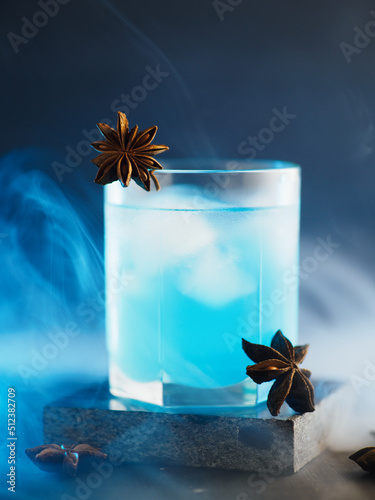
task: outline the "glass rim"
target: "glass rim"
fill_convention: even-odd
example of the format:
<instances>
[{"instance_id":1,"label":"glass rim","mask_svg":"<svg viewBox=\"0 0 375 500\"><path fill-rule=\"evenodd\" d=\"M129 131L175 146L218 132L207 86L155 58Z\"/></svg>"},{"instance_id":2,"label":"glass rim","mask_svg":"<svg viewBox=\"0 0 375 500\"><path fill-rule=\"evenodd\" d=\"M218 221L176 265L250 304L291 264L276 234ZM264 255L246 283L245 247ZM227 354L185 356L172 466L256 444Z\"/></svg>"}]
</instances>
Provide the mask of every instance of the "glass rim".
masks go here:
<instances>
[{"instance_id":1,"label":"glass rim","mask_svg":"<svg viewBox=\"0 0 375 500\"><path fill-rule=\"evenodd\" d=\"M239 164L239 168L205 169L190 169L170 168L166 167L161 170L161 169L154 170L154 174L160 175L171 174L204 174L208 175L213 174L222 174L226 173L230 174L245 173L253 173L289 171L299 170L302 168L298 164L290 161L261 159L257 160L253 160L226 158L169 158L163 161L164 165L180 163L181 164L194 162L195 164L204 163L234 163ZM243 168L243 165L248 165L248 168Z\"/></svg>"}]
</instances>

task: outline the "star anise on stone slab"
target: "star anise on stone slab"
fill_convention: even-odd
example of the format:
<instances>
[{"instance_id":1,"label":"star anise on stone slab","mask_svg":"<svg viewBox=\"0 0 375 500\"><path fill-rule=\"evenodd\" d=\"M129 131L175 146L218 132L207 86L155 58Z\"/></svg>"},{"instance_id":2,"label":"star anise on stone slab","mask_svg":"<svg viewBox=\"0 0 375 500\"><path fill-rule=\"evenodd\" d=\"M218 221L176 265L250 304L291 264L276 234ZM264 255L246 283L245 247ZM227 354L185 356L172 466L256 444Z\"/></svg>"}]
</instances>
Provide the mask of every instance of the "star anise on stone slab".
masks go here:
<instances>
[{"instance_id":1,"label":"star anise on stone slab","mask_svg":"<svg viewBox=\"0 0 375 500\"><path fill-rule=\"evenodd\" d=\"M370 447L366 447L349 456L349 459L355 461L365 472L375 473L375 447L374 446Z\"/></svg>"},{"instance_id":2,"label":"star anise on stone slab","mask_svg":"<svg viewBox=\"0 0 375 500\"><path fill-rule=\"evenodd\" d=\"M27 449L24 451L30 459L42 470L50 472L55 472L62 471L67 474L73 476L76 474L79 463L84 463L91 459L102 461L106 459L107 455L98 449L86 444L81 444L68 446L53 444L47 444Z\"/></svg>"},{"instance_id":3,"label":"star anise on stone slab","mask_svg":"<svg viewBox=\"0 0 375 500\"><path fill-rule=\"evenodd\" d=\"M267 405L271 414L277 416L284 401L294 410L299 413L312 412L315 410L314 405L314 389L312 384L309 379L311 371L299 368L298 365L304 360L309 346L307 345L293 347L290 341L279 330L274 336L271 343L271 347L252 343L242 339L242 345L243 349L249 358L256 364L247 366L247 374L255 383L259 384L273 380L275 381L271 388L268 396Z\"/></svg>"},{"instance_id":4,"label":"star anise on stone slab","mask_svg":"<svg viewBox=\"0 0 375 500\"><path fill-rule=\"evenodd\" d=\"M119 180L123 187L127 187L132 179L140 186L147 191L151 189L150 184L152 179L158 191L160 189L160 185L154 174L155 170L164 168L152 157L169 149L166 145L150 145L157 132L157 126L151 127L143 131L138 132L138 127L136 124L129 132L129 124L126 115L118 111L117 130L115 130L105 123L98 123L97 125L105 140L95 142L91 144L93 148L102 153L91 161L99 168L95 181L97 183L103 185Z\"/></svg>"}]
</instances>

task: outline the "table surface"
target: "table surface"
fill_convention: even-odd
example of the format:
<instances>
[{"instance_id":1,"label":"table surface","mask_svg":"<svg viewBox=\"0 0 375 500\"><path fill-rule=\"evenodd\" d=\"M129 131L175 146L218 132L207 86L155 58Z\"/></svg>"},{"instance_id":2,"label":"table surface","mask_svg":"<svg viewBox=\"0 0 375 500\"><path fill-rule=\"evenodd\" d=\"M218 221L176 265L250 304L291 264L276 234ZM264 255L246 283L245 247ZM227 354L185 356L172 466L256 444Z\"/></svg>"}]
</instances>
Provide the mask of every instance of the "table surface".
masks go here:
<instances>
[{"instance_id":1,"label":"table surface","mask_svg":"<svg viewBox=\"0 0 375 500\"><path fill-rule=\"evenodd\" d=\"M83 475L78 478L70 478L44 472L35 467L24 453L24 449L42 444L42 414L44 406L51 403L56 397L71 392L69 384L64 378L59 385L55 380L46 381L43 388L40 380L33 386L24 386L11 375L4 373L0 383L3 393L12 385L18 387L17 400L18 408L17 433L18 437L17 458L17 492L11 496L18 500L39 499L48 500L73 500L78 499L101 500L200 500L291 500L366 500L375 498L375 477L362 471L348 456L356 450L349 450L345 453L325 452L304 467L294 475L282 477L237 471L134 465L122 465L114 468L106 477ZM0 485L0 498L11 498L4 479L9 469L4 445L0 449L0 469L3 480ZM5 419L1 422L5 427Z\"/></svg>"},{"instance_id":2,"label":"table surface","mask_svg":"<svg viewBox=\"0 0 375 500\"><path fill-rule=\"evenodd\" d=\"M132 500L252 500L288 500L292 498L298 500L360 500L375 499L375 477L362 471L356 464L348 459L348 454L327 451L292 476L280 477L244 472L185 468L124 465L117 467L106 477L98 480L84 475L79 480L52 475L35 469L34 481L24 486L22 498L52 498L61 499L89 498L93 500L109 500L122 498Z\"/></svg>"}]
</instances>

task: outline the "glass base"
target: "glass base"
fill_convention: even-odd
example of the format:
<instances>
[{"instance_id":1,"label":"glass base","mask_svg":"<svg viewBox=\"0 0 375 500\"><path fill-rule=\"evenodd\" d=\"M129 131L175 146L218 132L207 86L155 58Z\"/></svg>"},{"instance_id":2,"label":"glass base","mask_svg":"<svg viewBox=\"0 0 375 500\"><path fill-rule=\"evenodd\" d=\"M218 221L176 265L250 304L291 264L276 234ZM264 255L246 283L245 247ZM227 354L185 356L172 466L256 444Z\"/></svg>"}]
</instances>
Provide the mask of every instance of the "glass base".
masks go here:
<instances>
[{"instance_id":1,"label":"glass base","mask_svg":"<svg viewBox=\"0 0 375 500\"><path fill-rule=\"evenodd\" d=\"M240 407L253 406L261 402L265 401L267 393L269 389L269 384L265 387L257 385L249 378L237 384L224 387L208 389L195 388L167 382L157 381L145 383L146 382L137 382L126 377L117 366L111 363L110 370L110 393L117 397L136 400L163 407L180 407L184 408L199 407Z\"/></svg>"}]
</instances>

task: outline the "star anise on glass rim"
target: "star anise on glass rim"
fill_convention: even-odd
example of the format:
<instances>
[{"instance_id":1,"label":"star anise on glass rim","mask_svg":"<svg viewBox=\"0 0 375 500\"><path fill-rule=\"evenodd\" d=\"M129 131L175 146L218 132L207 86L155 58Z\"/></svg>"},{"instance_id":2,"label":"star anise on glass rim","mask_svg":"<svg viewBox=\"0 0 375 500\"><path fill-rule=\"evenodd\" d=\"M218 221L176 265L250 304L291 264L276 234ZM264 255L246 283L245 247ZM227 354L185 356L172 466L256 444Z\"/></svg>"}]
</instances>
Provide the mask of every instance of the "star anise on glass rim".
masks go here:
<instances>
[{"instance_id":1,"label":"star anise on glass rim","mask_svg":"<svg viewBox=\"0 0 375 500\"><path fill-rule=\"evenodd\" d=\"M267 405L270 412L273 416L277 416L284 401L294 410L299 413L312 412L315 410L314 405L314 389L312 384L309 379L312 373L308 370L297 367L305 359L309 346L307 345L293 347L290 341L278 330L274 336L271 343L271 347L252 343L242 339L242 345L243 349L249 358L256 364L247 366L247 374L255 383L259 384L275 380L271 388L268 396Z\"/></svg>"},{"instance_id":2,"label":"star anise on glass rim","mask_svg":"<svg viewBox=\"0 0 375 500\"><path fill-rule=\"evenodd\" d=\"M86 444L81 444L68 446L53 444L45 444L33 448L29 448L25 450L26 455L42 470L50 472L56 472L62 469L66 474L74 476L77 472L78 464L85 461L90 458L102 461L106 459L107 455L98 449Z\"/></svg>"},{"instance_id":3,"label":"star anise on glass rim","mask_svg":"<svg viewBox=\"0 0 375 500\"><path fill-rule=\"evenodd\" d=\"M150 183L152 178L157 190L161 189L154 173L155 170L163 168L160 163L153 158L154 155L159 154L169 149L166 145L152 145L151 143L155 136L157 131L157 125L139 132L136 124L129 132L129 124L126 115L118 111L117 130L104 123L98 123L97 125L105 140L94 142L90 145L101 154L91 161L99 168L95 181L97 183L103 185L119 180L123 187L127 187L132 179L140 186L147 191L151 190Z\"/></svg>"}]
</instances>

